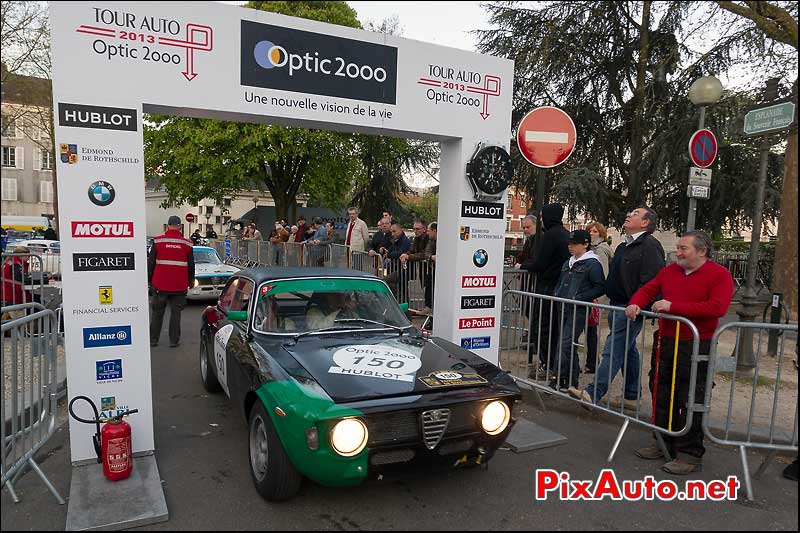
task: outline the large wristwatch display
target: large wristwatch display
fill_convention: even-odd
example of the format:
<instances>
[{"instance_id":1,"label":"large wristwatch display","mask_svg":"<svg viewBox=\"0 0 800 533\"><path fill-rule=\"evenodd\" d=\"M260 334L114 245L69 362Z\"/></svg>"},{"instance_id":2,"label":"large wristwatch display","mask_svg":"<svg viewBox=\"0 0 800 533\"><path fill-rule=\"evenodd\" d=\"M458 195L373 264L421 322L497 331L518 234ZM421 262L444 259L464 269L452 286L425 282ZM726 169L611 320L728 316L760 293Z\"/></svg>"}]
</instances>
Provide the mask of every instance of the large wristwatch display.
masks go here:
<instances>
[{"instance_id":1,"label":"large wristwatch display","mask_svg":"<svg viewBox=\"0 0 800 533\"><path fill-rule=\"evenodd\" d=\"M510 156L502 146L479 144L475 153L467 165L467 178L473 190L474 195L477 200L500 200L505 190L513 179L513 164Z\"/></svg>"}]
</instances>

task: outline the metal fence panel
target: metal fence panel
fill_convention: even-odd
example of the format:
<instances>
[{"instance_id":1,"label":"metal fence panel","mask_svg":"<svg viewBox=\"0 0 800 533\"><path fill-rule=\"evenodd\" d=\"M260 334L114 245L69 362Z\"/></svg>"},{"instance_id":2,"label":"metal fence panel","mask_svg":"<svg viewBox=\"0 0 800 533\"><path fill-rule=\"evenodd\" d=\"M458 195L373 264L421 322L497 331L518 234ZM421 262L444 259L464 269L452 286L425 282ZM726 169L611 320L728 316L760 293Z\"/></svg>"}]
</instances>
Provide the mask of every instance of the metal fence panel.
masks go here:
<instances>
[{"instance_id":1,"label":"metal fence panel","mask_svg":"<svg viewBox=\"0 0 800 533\"><path fill-rule=\"evenodd\" d=\"M64 500L39 467L33 457L55 432L56 424L57 379L56 374L57 319L54 312L37 303L28 303L2 307L3 315L10 316L21 312L21 317L5 319L2 323L3 360L0 366L0 379L3 391L2 414L2 485L6 487L15 502L20 501L13 486L27 468L33 469L60 503L65 504Z\"/></svg>"},{"instance_id":2,"label":"metal fence panel","mask_svg":"<svg viewBox=\"0 0 800 533\"><path fill-rule=\"evenodd\" d=\"M703 421L703 432L713 443L739 447L748 498L754 498L745 448L767 449L770 453L758 471L762 472L775 452L782 451L797 454L798 446L797 324L731 322L717 329L712 339L709 357L709 369L705 401L706 416ZM755 367L740 369L736 364L743 342L752 342ZM773 356L768 354L769 332L781 332L777 353ZM722 350L732 350L732 358L723 357Z\"/></svg>"}]
</instances>

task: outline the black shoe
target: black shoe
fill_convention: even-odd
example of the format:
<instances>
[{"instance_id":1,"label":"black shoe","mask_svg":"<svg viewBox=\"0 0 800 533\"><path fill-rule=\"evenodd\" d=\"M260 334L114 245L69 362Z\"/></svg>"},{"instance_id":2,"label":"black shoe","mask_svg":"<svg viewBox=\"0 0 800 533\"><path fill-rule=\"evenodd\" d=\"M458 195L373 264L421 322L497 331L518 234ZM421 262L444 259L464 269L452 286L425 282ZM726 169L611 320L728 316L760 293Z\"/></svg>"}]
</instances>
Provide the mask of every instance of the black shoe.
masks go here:
<instances>
[{"instance_id":1,"label":"black shoe","mask_svg":"<svg viewBox=\"0 0 800 533\"><path fill-rule=\"evenodd\" d=\"M795 461L786 467L783 471L783 477L793 481L798 481L798 460L796 459Z\"/></svg>"},{"instance_id":2,"label":"black shoe","mask_svg":"<svg viewBox=\"0 0 800 533\"><path fill-rule=\"evenodd\" d=\"M152 342L151 340L150 345L152 347L154 347L158 346L158 342Z\"/></svg>"},{"instance_id":3,"label":"black shoe","mask_svg":"<svg viewBox=\"0 0 800 533\"><path fill-rule=\"evenodd\" d=\"M181 344L179 343L170 343L169 346L170 348L174 348L179 346Z\"/></svg>"}]
</instances>

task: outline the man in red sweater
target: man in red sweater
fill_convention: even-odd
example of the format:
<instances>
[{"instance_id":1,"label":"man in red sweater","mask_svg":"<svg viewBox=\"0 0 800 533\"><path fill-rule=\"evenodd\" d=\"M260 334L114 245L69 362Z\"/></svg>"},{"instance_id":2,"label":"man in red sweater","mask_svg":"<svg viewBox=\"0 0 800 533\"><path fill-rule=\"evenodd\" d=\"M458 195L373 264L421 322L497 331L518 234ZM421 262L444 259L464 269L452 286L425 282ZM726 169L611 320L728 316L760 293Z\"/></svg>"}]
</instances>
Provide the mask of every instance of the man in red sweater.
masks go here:
<instances>
[{"instance_id":1,"label":"man in red sweater","mask_svg":"<svg viewBox=\"0 0 800 533\"><path fill-rule=\"evenodd\" d=\"M734 291L732 278L728 270L711 260L712 242L708 235L700 231L689 231L682 236L677 246L677 262L662 269L657 276L635 293L626 309L626 315L632 320L651 303L653 312L685 317L694 323L700 335L699 354L709 354L710 341L721 317L727 313ZM672 431L678 431L684 427L686 420L692 362L692 331L687 327L681 327L679 334L677 364L673 370L676 330L676 321L660 320L659 330L661 351L658 367L657 397L653 398L656 425L668 428L673 372L675 390L672 417ZM684 436L675 438L663 435L667 450L674 459L661 468L668 473L684 475L701 469L702 456L706 452L703 443L702 416L695 412L689 432ZM707 361L696 363L698 368L695 391L695 402L704 402L708 365ZM664 459L659 446L649 446L636 451L637 455L645 459ZM654 343L651 359L650 390L654 390L657 343ZM660 294L662 299L655 301Z\"/></svg>"}]
</instances>

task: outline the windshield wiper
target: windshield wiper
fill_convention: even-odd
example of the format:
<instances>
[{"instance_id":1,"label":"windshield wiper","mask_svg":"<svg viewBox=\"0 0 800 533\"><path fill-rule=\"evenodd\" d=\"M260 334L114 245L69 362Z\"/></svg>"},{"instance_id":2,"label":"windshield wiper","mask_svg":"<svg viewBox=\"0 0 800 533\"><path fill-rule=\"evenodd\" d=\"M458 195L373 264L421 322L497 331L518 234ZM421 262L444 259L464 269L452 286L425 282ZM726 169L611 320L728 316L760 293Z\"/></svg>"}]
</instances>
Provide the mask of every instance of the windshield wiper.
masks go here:
<instances>
[{"instance_id":1,"label":"windshield wiper","mask_svg":"<svg viewBox=\"0 0 800 533\"><path fill-rule=\"evenodd\" d=\"M409 326L401 327L380 322L362 318L353 318L351 319L340 319L334 320L334 323L347 322L361 322L378 325L382 327L389 328L398 331L402 337L404 330L413 326Z\"/></svg>"},{"instance_id":2,"label":"windshield wiper","mask_svg":"<svg viewBox=\"0 0 800 533\"><path fill-rule=\"evenodd\" d=\"M312 330L296 334L292 337L295 342L300 338L311 334L329 331L338 331L349 330L352 328L345 326L333 326L314 330Z\"/></svg>"}]
</instances>

